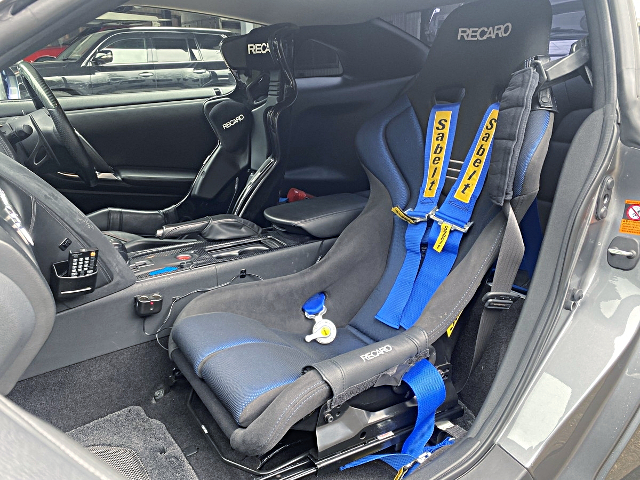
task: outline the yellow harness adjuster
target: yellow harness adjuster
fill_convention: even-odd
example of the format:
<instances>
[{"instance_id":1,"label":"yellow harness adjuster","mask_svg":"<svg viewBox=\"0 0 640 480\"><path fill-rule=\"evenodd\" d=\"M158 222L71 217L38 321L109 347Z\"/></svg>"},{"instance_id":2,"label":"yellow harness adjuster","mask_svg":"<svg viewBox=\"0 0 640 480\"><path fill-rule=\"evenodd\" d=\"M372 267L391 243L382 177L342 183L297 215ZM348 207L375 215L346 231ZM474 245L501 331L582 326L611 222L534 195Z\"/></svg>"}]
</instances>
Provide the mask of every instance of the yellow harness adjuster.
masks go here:
<instances>
[{"instance_id":1,"label":"yellow harness adjuster","mask_svg":"<svg viewBox=\"0 0 640 480\"><path fill-rule=\"evenodd\" d=\"M418 217L410 216L409 214L412 210L403 211L399 206L394 206L391 210L394 214L404 221L410 224L416 224L421 222L425 222L428 220L428 216L422 217Z\"/></svg>"}]
</instances>

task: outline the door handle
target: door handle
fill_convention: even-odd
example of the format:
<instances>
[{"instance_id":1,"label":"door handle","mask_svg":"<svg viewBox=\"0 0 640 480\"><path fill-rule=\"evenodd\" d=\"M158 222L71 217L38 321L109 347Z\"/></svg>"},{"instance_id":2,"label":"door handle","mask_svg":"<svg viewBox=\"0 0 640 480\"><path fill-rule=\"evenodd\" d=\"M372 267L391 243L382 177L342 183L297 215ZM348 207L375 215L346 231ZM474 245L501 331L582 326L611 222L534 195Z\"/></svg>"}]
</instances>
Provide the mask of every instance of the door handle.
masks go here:
<instances>
[{"instance_id":1,"label":"door handle","mask_svg":"<svg viewBox=\"0 0 640 480\"><path fill-rule=\"evenodd\" d=\"M208 70L204 69L195 69L194 68L193 73L198 74L203 74L208 73Z\"/></svg>"},{"instance_id":2,"label":"door handle","mask_svg":"<svg viewBox=\"0 0 640 480\"><path fill-rule=\"evenodd\" d=\"M629 259L633 259L637 256L637 252L634 250L624 250L614 247L610 247L612 248L608 248L608 253L612 255L623 256Z\"/></svg>"},{"instance_id":3,"label":"door handle","mask_svg":"<svg viewBox=\"0 0 640 480\"><path fill-rule=\"evenodd\" d=\"M148 78L146 77L151 77L155 74L152 72L143 72L138 75L141 77Z\"/></svg>"}]
</instances>

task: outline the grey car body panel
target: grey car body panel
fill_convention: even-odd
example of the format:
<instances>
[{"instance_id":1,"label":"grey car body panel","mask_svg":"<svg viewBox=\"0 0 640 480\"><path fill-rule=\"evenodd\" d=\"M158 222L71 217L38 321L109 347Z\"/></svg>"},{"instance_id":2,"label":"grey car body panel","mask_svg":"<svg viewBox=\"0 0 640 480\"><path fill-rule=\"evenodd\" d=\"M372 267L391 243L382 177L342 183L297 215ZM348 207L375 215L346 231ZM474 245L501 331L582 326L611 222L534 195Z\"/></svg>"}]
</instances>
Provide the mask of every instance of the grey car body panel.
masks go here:
<instances>
[{"instance_id":1,"label":"grey car body panel","mask_svg":"<svg viewBox=\"0 0 640 480\"><path fill-rule=\"evenodd\" d=\"M610 211L605 221L592 224L586 237L572 284L583 290L585 296L569 316L561 332L500 440L499 444L537 476L547 477L550 460L563 449L574 449L599 413L600 408L609 395L613 386L621 376L630 375L636 368L627 373L621 367L629 362L629 352L636 348L640 335L640 279L636 271L625 271L611 268L606 261L606 249L611 239L617 235L626 199L636 198L638 194L637 181L640 176L640 155L636 150L626 147L619 147L619 172L612 197ZM640 388L640 381L636 378L629 387L636 391ZM628 396L625 403L617 406L622 410L628 405ZM616 440L615 436L609 434L608 440Z\"/></svg>"}]
</instances>

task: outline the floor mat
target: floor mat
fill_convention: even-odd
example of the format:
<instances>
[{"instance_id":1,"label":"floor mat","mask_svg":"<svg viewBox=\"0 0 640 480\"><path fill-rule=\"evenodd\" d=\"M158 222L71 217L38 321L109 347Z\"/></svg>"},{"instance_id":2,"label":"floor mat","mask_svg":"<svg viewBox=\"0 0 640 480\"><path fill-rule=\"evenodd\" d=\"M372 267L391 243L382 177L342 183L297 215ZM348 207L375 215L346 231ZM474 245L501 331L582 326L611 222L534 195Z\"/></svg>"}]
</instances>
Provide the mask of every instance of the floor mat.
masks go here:
<instances>
[{"instance_id":1,"label":"floor mat","mask_svg":"<svg viewBox=\"0 0 640 480\"><path fill-rule=\"evenodd\" d=\"M197 480L197 477L179 447L169 433L163 423L149 418L140 406L132 406L106 416L68 432L69 436L83 445L130 480L171 480L176 479Z\"/></svg>"},{"instance_id":2,"label":"floor mat","mask_svg":"<svg viewBox=\"0 0 640 480\"><path fill-rule=\"evenodd\" d=\"M187 409L187 400L191 389L186 381L180 381L157 403L152 400L157 385L167 378L173 366L166 353L154 340L21 381L7 397L24 409L64 431L69 431L132 405L140 405L149 417L163 423L177 444L183 448L198 448L198 453L187 458L200 480L223 480L234 479L249 480L252 476L226 464L220 460ZM381 462L373 462L341 472L327 472L320 475L323 480L371 480L376 479L387 480L395 474L389 466ZM216 426L209 430L219 446L228 445L228 439ZM206 410L198 414L205 418L209 415Z\"/></svg>"}]
</instances>

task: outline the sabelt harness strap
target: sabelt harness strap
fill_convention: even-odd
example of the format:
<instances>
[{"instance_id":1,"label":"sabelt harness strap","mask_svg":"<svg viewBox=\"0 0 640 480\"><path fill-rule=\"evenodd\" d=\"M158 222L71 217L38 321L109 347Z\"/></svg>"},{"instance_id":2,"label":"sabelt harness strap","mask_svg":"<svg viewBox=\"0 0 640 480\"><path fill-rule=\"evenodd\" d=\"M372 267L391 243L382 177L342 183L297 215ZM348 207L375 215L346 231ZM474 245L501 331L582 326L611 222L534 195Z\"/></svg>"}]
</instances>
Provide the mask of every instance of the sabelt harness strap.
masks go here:
<instances>
[{"instance_id":1,"label":"sabelt harness strap","mask_svg":"<svg viewBox=\"0 0 640 480\"><path fill-rule=\"evenodd\" d=\"M494 134L499 110L499 103L494 103L487 109L472 145L461 168L461 173L439 210L437 206L437 197L433 197L432 209L426 214L426 218L415 218L414 211L403 212L411 219L420 223L408 225L406 240L407 246L407 256L390 294L376 318L386 324L395 328L410 328L415 322L433 294L449 273L457 257L459 247L462 236L471 225L470 220L475 204L484 184L490 160ZM422 229L422 237L416 247L407 240L411 228L424 222L431 220L430 229L425 225ZM420 245L426 241L427 249L422 266L418 271L420 260ZM427 139L433 138L433 125L431 119L435 117L433 110L428 129ZM449 132L447 143L452 145L454 132ZM423 190L429 186L427 174L423 183ZM447 164L450 156L450 150L445 155ZM414 270L407 267L408 262ZM444 175L439 179L444 181Z\"/></svg>"},{"instance_id":2,"label":"sabelt harness strap","mask_svg":"<svg viewBox=\"0 0 640 480\"><path fill-rule=\"evenodd\" d=\"M405 212L397 206L391 209L397 216L408 223L405 236L406 255L403 264L390 293L376 317L380 321L395 328L399 327L403 310L410 296L421 261L421 245L426 232L430 213L437 208L440 194L444 185L456 129L460 102L449 104L439 104L433 107L430 114L425 141L425 162L423 180L419 198L414 208Z\"/></svg>"}]
</instances>

